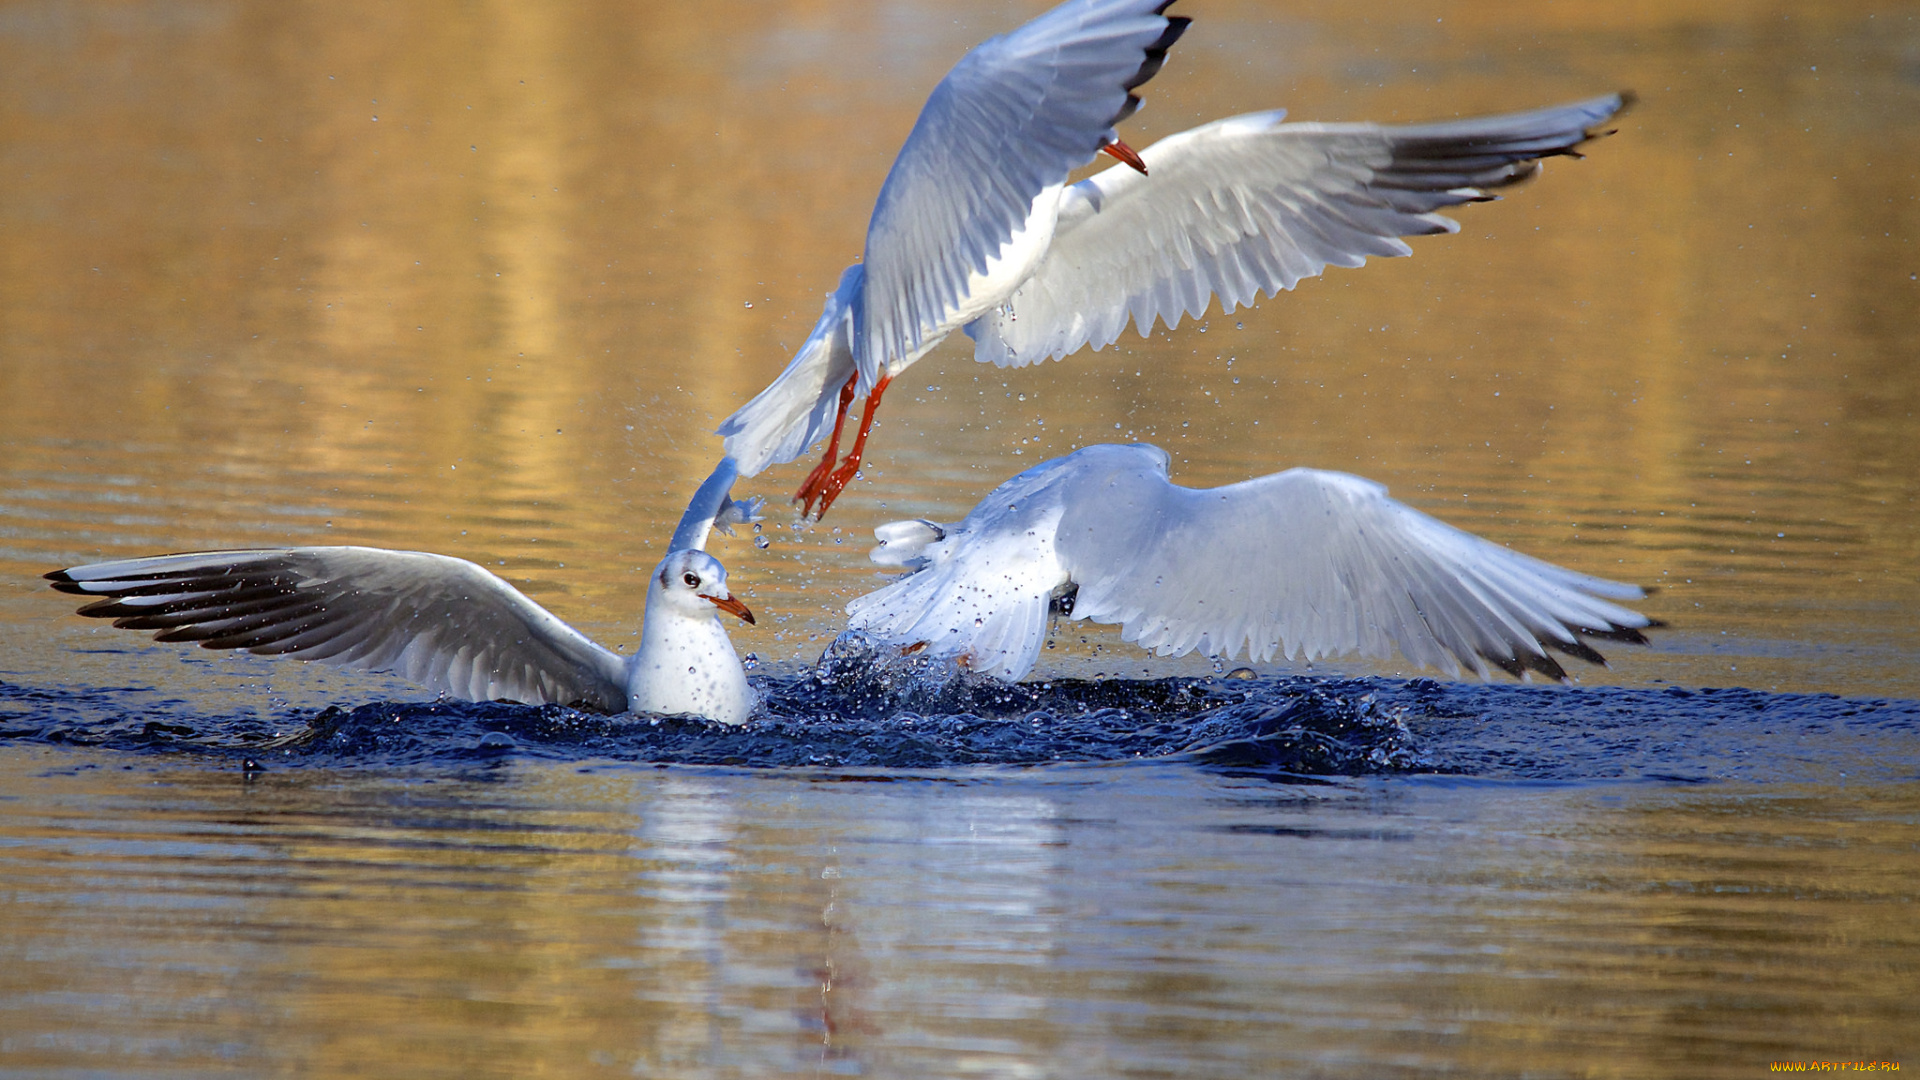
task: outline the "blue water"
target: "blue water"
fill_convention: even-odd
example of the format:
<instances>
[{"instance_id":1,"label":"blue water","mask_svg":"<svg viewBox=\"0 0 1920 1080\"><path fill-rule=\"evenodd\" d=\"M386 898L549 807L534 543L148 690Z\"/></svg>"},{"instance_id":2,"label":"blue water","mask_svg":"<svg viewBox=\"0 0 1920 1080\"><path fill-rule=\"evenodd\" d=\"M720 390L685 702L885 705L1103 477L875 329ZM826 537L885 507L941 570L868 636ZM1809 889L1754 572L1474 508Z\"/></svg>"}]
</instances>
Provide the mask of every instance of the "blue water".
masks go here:
<instances>
[{"instance_id":1,"label":"blue water","mask_svg":"<svg viewBox=\"0 0 1920 1080\"><path fill-rule=\"evenodd\" d=\"M431 700L390 680L123 638L77 656L68 682L0 680L0 1076L525 1075L1182 1076L1753 1075L1773 1060L1901 1059L1915 1029L1913 876L1920 871L1920 701L1729 688L1631 688L1275 675L1044 681L1007 686L838 644L815 666L752 674L765 701L748 725Z\"/></svg>"},{"instance_id":2,"label":"blue water","mask_svg":"<svg viewBox=\"0 0 1920 1080\"><path fill-rule=\"evenodd\" d=\"M188 755L254 770L311 767L458 768L510 758L872 770L1171 761L1273 779L1425 773L1504 779L1810 782L1920 780L1920 701L1724 688L1631 688L1467 683L1429 679L1257 677L1248 669L1213 678L1059 680L1009 685L921 662L881 663L856 643L843 640L810 669L755 678L764 702L753 721L737 728L686 717L603 716L560 707L410 699L345 702L314 708L244 708L224 714L193 698L145 699L124 687L28 687L0 681L0 739L13 743L50 743L122 753Z\"/></svg>"}]
</instances>

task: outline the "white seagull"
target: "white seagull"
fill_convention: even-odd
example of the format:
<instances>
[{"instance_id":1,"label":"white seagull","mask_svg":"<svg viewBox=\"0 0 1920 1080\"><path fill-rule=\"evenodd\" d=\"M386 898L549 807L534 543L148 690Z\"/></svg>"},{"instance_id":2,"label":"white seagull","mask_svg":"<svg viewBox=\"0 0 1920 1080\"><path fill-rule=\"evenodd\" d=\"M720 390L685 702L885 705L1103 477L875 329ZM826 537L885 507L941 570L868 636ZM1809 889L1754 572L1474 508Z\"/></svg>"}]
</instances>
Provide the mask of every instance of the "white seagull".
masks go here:
<instances>
[{"instance_id":1,"label":"white seagull","mask_svg":"<svg viewBox=\"0 0 1920 1080\"><path fill-rule=\"evenodd\" d=\"M710 529L754 521L761 499L734 502L728 494L738 469L726 458L695 495L649 585L641 641L635 654L623 658L582 635L490 571L463 559L430 553L343 546L182 553L85 565L45 574L59 592L105 597L79 609L80 615L113 619L115 627L158 631L155 641L197 641L202 647L281 655L354 668L392 670L408 679L462 700L564 704L612 713L694 714L725 723L742 723L750 716L756 699L717 612L725 611L753 624L751 611L730 593L724 565L703 550Z\"/></svg>"},{"instance_id":2,"label":"white seagull","mask_svg":"<svg viewBox=\"0 0 1920 1080\"><path fill-rule=\"evenodd\" d=\"M1604 665L1585 637L1647 643L1639 630L1659 624L1614 602L1644 597L1636 586L1579 574L1483 540L1388 498L1384 486L1350 474L1298 468L1228 486L1196 491L1170 482L1167 453L1154 445L1094 445L1037 466L1000 485L955 526L905 520L877 527L873 561L914 572L847 605L850 629L1011 681L1027 675L1039 657L1052 609L1068 618L1120 624L1123 639L1167 657L1195 651L1231 660L1244 645L1251 660L1360 654L1385 659L1394 645L1409 662L1458 674L1463 666L1485 679L1489 663L1519 678L1530 670L1560 681L1567 677L1548 649Z\"/></svg>"},{"instance_id":3,"label":"white seagull","mask_svg":"<svg viewBox=\"0 0 1920 1080\"><path fill-rule=\"evenodd\" d=\"M826 455L795 495L806 513L824 513L857 471L875 411L889 382L958 328L974 339L976 360L1017 367L1114 343L1130 319L1141 335L1204 314L1215 295L1228 313L1336 266L1358 267L1370 256L1408 256L1405 236L1459 231L1439 209L1492 198L1489 192L1536 174L1544 157L1571 154L1626 103L1628 95L1612 94L1537 111L1420 125L1282 123L1283 109L1223 119L1161 140L1137 154L1118 141L1114 126L1139 108L1132 90L1153 77L1190 20L1162 14L1173 0L1070 0L1026 25L969 51L934 89L879 192L860 263L846 269L814 329L782 374L718 427L744 476L795 458L826 436ZM1068 187L1067 175L1104 149L1127 162ZM866 401L850 453L834 468L849 407L863 393Z\"/></svg>"}]
</instances>

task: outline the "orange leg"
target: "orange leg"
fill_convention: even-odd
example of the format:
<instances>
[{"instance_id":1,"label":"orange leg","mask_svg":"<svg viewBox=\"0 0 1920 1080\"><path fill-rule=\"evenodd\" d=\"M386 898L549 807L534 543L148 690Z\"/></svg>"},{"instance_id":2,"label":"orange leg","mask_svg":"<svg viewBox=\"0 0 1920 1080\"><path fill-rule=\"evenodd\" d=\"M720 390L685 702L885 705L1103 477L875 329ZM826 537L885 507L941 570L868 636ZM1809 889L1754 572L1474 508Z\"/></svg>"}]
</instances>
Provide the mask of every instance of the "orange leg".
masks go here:
<instances>
[{"instance_id":1,"label":"orange leg","mask_svg":"<svg viewBox=\"0 0 1920 1080\"><path fill-rule=\"evenodd\" d=\"M854 398L858 377L858 372L851 376L841 389L835 423L828 445L822 460L808 476L795 494L793 501L803 503L803 516L809 514L814 500L818 498L837 458L839 442L851 402Z\"/></svg>"},{"instance_id":2,"label":"orange leg","mask_svg":"<svg viewBox=\"0 0 1920 1080\"><path fill-rule=\"evenodd\" d=\"M867 395L861 423L850 451L837 470L828 478L820 495L820 505L815 520L821 519L859 469L865 444L872 426L875 412L891 379L891 375L881 378Z\"/></svg>"},{"instance_id":3,"label":"orange leg","mask_svg":"<svg viewBox=\"0 0 1920 1080\"><path fill-rule=\"evenodd\" d=\"M1135 169L1143 175L1148 175L1148 170L1145 164L1136 151L1119 139L1102 147L1104 152Z\"/></svg>"}]
</instances>

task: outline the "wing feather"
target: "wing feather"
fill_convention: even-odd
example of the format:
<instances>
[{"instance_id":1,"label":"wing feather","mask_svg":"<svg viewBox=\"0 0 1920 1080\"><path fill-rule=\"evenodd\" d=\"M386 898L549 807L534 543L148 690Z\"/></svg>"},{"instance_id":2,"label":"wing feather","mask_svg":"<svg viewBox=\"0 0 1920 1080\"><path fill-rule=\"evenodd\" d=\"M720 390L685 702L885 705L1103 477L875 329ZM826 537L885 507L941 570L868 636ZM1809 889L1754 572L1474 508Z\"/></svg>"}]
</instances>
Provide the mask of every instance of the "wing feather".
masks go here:
<instances>
[{"instance_id":1,"label":"wing feather","mask_svg":"<svg viewBox=\"0 0 1920 1080\"><path fill-rule=\"evenodd\" d=\"M1140 101L1131 91L1152 77L1189 20L1161 15L1172 0L1071 0L1009 34L988 40L969 52L934 89L879 193L866 241L867 294L862 326L865 348L855 350L869 384L885 364L916 356L960 306L972 274L982 274L1026 220L1036 198L1115 139L1114 125L1135 111Z\"/></svg>"},{"instance_id":2,"label":"wing feather","mask_svg":"<svg viewBox=\"0 0 1920 1080\"><path fill-rule=\"evenodd\" d=\"M1151 175L1111 168L1066 189L1050 249L1009 301L966 326L980 360L1013 367L1067 355L1090 343L1096 350L1116 340L1125 323L1103 318L1088 322L1083 312L1126 311L1143 337L1159 320L1174 328L1183 316L1200 317L1216 295L1226 312L1276 294L1332 266L1358 267L1368 258L1411 254L1401 237L1457 231L1458 225L1435 211L1492 197L1487 193L1535 174L1541 157L1572 153L1630 99L1613 94L1548 109L1424 125L1286 124L1282 110L1224 119L1166 138L1141 152Z\"/></svg>"},{"instance_id":3,"label":"wing feather","mask_svg":"<svg viewBox=\"0 0 1920 1080\"><path fill-rule=\"evenodd\" d=\"M1351 475L1299 468L1222 488L1194 491L1169 482L1166 453L1152 446L1095 446L1037 466L996 489L956 526L904 521L880 527L876 561L920 569L848 605L851 627L1016 680L1033 667L1043 642L1049 600L1068 587L1075 589L1069 617L1119 625L1123 639L1169 657L1198 650L1211 655L1315 659L1356 653L1383 660L1396 648L1411 664L1487 676L1490 664L1518 676L1532 670L1559 680L1566 675L1549 651L1603 663L1586 636L1639 640L1650 619L1613 602L1643 596L1637 587L1583 575L1482 540L1391 499L1383 486Z\"/></svg>"},{"instance_id":4,"label":"wing feather","mask_svg":"<svg viewBox=\"0 0 1920 1080\"><path fill-rule=\"evenodd\" d=\"M47 574L55 589L76 595L104 597L80 609L81 615L112 619L118 628L158 630L157 641L197 641L204 647L284 655L345 666L394 670L417 683L471 700L505 698L532 703L584 704L614 713L626 709L624 660L586 638L493 574L471 562L441 555L355 547L315 547L179 554L88 565Z\"/></svg>"},{"instance_id":5,"label":"wing feather","mask_svg":"<svg viewBox=\"0 0 1920 1080\"><path fill-rule=\"evenodd\" d=\"M1072 617L1121 623L1123 638L1173 656L1204 645L1207 652L1230 657L1244 647L1256 658L1277 652L1309 659L1354 652L1383 659L1394 646L1411 662L1486 673L1485 663L1557 667L1545 652L1550 644L1574 644L1570 656L1591 652L1578 638L1649 626L1648 618L1609 601L1643 595L1633 586L1581 575L1482 540L1390 499L1382 486L1350 475L1301 468L1204 492L1168 483L1161 456L1136 453L1130 469L1121 454L1107 470L1086 470L1060 493L1071 508L1063 517L1057 556L1079 588Z\"/></svg>"}]
</instances>

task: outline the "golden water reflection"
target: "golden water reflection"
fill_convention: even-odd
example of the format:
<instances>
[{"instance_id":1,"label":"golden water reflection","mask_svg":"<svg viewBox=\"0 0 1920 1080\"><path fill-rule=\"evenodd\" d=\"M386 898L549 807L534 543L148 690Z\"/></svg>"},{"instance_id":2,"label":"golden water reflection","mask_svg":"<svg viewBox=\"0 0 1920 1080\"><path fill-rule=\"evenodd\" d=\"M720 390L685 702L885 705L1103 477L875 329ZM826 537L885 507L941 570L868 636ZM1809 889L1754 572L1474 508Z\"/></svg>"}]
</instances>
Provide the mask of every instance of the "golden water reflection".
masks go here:
<instances>
[{"instance_id":1,"label":"golden water reflection","mask_svg":"<svg viewBox=\"0 0 1920 1080\"><path fill-rule=\"evenodd\" d=\"M30 651L62 609L32 575L81 559L214 545L356 541L452 552L501 568L579 626L620 642L632 636L653 554L718 449L710 427L780 369L860 241L873 194L926 89L969 43L1030 13L1002 5L712 4L696 9L621 5L124 4L46 1L0 12L0 232L0 623ZM1920 300L1913 18L1867 5L1713 4L1272 4L1207 1L1129 130L1136 143L1221 115L1282 104L1307 119L1410 119L1528 106L1630 85L1642 96L1614 136L1497 204L1464 210L1462 235L1420 240L1415 257L1336 273L1259 307L1034 370L1003 374L945 346L890 400L867 472L824 528L796 535L777 517L766 553L733 541L720 552L768 624L735 637L770 660L809 660L841 624L841 604L875 582L862 557L870 527L897 515L952 517L1017 469L1089 441L1150 438L1175 450L1180 479L1215 484L1302 463L1362 472L1451 521L1575 567L1661 586L1648 609L1674 625L1660 653L1626 657L1610 677L1920 694L1914 454ZM804 473L796 463L746 486L779 499Z\"/></svg>"},{"instance_id":2,"label":"golden water reflection","mask_svg":"<svg viewBox=\"0 0 1920 1080\"><path fill-rule=\"evenodd\" d=\"M1278 1072L1753 1076L1769 1059L1894 1057L1915 1028L1912 786L1538 789L1411 782L1301 794L1170 769L834 784L686 769L590 771L520 762L467 779L292 771L259 779L10 747L0 763L0 1070L25 1074L758 1075L797 1073L1249 1076ZM295 683L358 704L379 686L263 661L113 654L36 575L84 559L208 546L350 541L451 552L487 563L602 640L629 647L658 548L718 449L711 426L779 370L860 241L873 194L927 89L965 47L1037 10L1003 3L419 4L41 1L0 5L0 676L35 686L172 694L217 666L232 697L279 717ZM1663 647L1600 676L1920 696L1916 515L1920 28L1901 8L1862 4L1180 0L1195 22L1127 130L1135 145L1214 117L1283 104L1299 119L1417 119L1539 105L1629 85L1642 96L1614 136L1400 259L1335 273L1254 309L1015 374L975 365L957 342L924 361L891 397L867 472L821 528L718 543L763 625L734 631L743 652L810 660L866 586L866 530L895 516L953 517L1013 471L1092 440L1154 439L1175 452L1181 480L1216 484L1301 463L1363 472L1446 519L1580 569L1656 584ZM742 487L777 497L805 474L797 463ZM1056 669L1119 670L1114 654L1081 651Z\"/></svg>"},{"instance_id":3,"label":"golden water reflection","mask_svg":"<svg viewBox=\"0 0 1920 1080\"><path fill-rule=\"evenodd\" d=\"M1751 1075L1769 1060L1897 1058L1913 1029L1912 971L1920 945L1910 910L1920 804L1908 788L1535 789L1406 784L1297 791L1174 770L1136 770L1125 785L1062 774L842 783L712 772L523 764L465 781L288 771L247 781L234 772L73 770L71 756L15 753L3 761L0 957L0 1069L143 1075L159 1065L199 1075L300 1071L414 1076L871 1074L876 1075L1414 1075L1445 1067L1481 1075Z\"/></svg>"}]
</instances>

